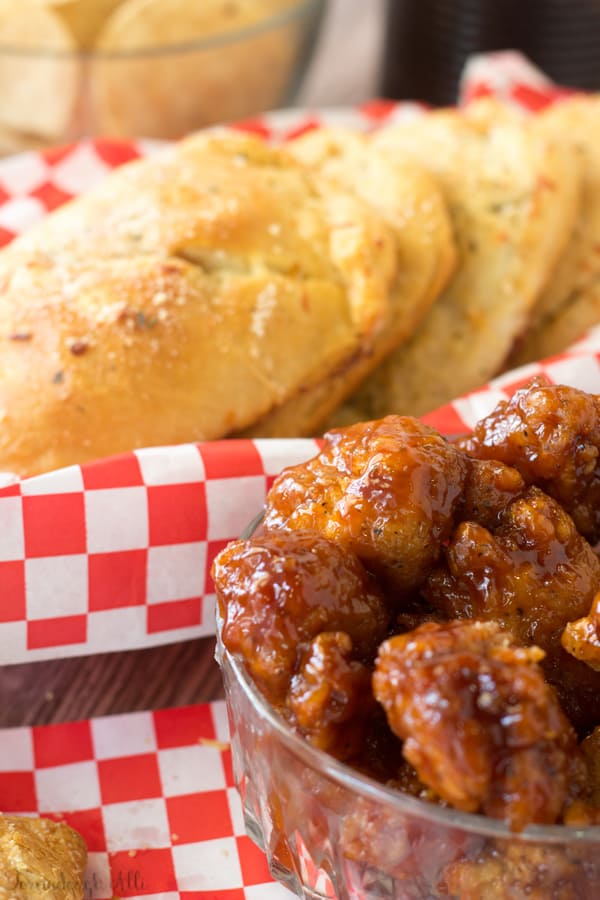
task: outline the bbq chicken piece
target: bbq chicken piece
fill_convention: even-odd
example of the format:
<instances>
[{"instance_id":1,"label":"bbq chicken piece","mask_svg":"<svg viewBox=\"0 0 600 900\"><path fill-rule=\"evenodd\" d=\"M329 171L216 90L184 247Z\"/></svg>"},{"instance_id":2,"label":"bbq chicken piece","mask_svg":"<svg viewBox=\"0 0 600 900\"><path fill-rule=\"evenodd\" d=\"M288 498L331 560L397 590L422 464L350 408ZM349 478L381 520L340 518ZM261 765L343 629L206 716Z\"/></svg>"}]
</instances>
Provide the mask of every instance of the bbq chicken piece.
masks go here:
<instances>
[{"instance_id":1,"label":"bbq chicken piece","mask_svg":"<svg viewBox=\"0 0 600 900\"><path fill-rule=\"evenodd\" d=\"M597 672L600 672L600 593L597 593L593 601L592 607L588 615L573 622L568 623L562 635L561 640L563 646L573 657L584 662Z\"/></svg>"},{"instance_id":2,"label":"bbq chicken piece","mask_svg":"<svg viewBox=\"0 0 600 900\"><path fill-rule=\"evenodd\" d=\"M571 851L562 847L541 846L533 844L507 845L499 843L473 860L456 861L447 867L440 885L444 895L462 900L597 900L598 866L594 850Z\"/></svg>"},{"instance_id":3,"label":"bbq chicken piece","mask_svg":"<svg viewBox=\"0 0 600 900\"><path fill-rule=\"evenodd\" d=\"M523 478L516 469L495 460L485 460L469 459L463 493L456 517L457 522L466 520L475 522L489 529L496 529L509 505L525 492L526 486Z\"/></svg>"},{"instance_id":4,"label":"bbq chicken piece","mask_svg":"<svg viewBox=\"0 0 600 900\"><path fill-rule=\"evenodd\" d=\"M430 604L448 618L494 620L512 632L519 641L540 646L547 656L542 664L547 677L556 688L567 713L578 729L584 732L600 722L600 675L568 654L561 645L561 635L567 623L586 615L600 583L600 561L588 543L577 531L572 520L556 502L537 488L533 487L508 507L495 534L474 522L463 522L458 526L445 549L445 564L433 571L423 591Z\"/></svg>"},{"instance_id":5,"label":"bbq chicken piece","mask_svg":"<svg viewBox=\"0 0 600 900\"><path fill-rule=\"evenodd\" d=\"M577 754L576 734L562 711L552 688L546 683L538 663L544 652L537 647L518 646L510 634L494 622L455 621L444 624L428 623L407 634L393 637L380 646L373 679L374 694L385 710L391 729L404 741L403 755L415 768L420 780L454 808L504 819L517 831L531 822L552 823L558 820L567 796L571 757Z\"/></svg>"},{"instance_id":6,"label":"bbq chicken piece","mask_svg":"<svg viewBox=\"0 0 600 900\"><path fill-rule=\"evenodd\" d=\"M66 825L42 818L13 817L0 814L0 900L47 900L82 900L84 893L84 872L87 860L87 850L83 840L78 833Z\"/></svg>"},{"instance_id":7,"label":"bbq chicken piece","mask_svg":"<svg viewBox=\"0 0 600 900\"><path fill-rule=\"evenodd\" d=\"M352 549L368 568L400 592L410 592L423 582L452 529L454 512L460 499L467 468L467 459L434 430L409 417L389 416L383 419L328 432L321 452L309 462L285 469L276 480L268 496L264 526L266 530L313 529L328 538Z\"/></svg>"},{"instance_id":8,"label":"bbq chicken piece","mask_svg":"<svg viewBox=\"0 0 600 900\"><path fill-rule=\"evenodd\" d=\"M228 651L242 656L250 674L266 697L274 704L284 703L291 682L311 641L323 631L341 631L350 636L356 660L371 660L390 620L381 593L354 554L313 532L305 532L268 534L248 540L233 541L216 557L212 571L221 616L223 620L222 637Z\"/></svg>"},{"instance_id":9,"label":"bbq chicken piece","mask_svg":"<svg viewBox=\"0 0 600 900\"><path fill-rule=\"evenodd\" d=\"M312 641L301 662L298 672L293 676L286 703L292 721L313 745L341 759L349 759L361 749L370 717L376 705L371 690L371 669L362 663L352 659L352 642L349 636L341 632L323 632Z\"/></svg>"},{"instance_id":10,"label":"bbq chicken piece","mask_svg":"<svg viewBox=\"0 0 600 900\"><path fill-rule=\"evenodd\" d=\"M572 517L579 531L594 545L600 538L600 397L568 386L546 384L540 379L534 379L531 384L517 391L509 401L502 401L491 414L476 425L473 434L458 441L457 445L473 457L497 460L517 468L528 484L536 485L555 498Z\"/></svg>"},{"instance_id":11,"label":"bbq chicken piece","mask_svg":"<svg viewBox=\"0 0 600 900\"><path fill-rule=\"evenodd\" d=\"M579 828L589 826L600 825L600 724L590 735L583 740L580 746L582 754L583 771L579 777L575 792L576 798L566 808L564 818L565 824Z\"/></svg>"},{"instance_id":12,"label":"bbq chicken piece","mask_svg":"<svg viewBox=\"0 0 600 900\"><path fill-rule=\"evenodd\" d=\"M588 782L590 790L590 799L593 804L600 809L600 725L582 742L581 747L587 766L589 775Z\"/></svg>"}]
</instances>

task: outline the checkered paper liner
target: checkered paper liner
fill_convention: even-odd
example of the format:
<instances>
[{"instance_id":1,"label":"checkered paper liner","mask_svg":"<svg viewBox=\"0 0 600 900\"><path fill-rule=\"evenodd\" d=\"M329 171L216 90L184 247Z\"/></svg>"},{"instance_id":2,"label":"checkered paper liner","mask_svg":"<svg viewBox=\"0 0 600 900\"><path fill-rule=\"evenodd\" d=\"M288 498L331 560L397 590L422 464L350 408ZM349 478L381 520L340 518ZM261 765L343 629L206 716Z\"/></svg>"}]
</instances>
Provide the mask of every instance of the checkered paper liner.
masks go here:
<instances>
[{"instance_id":1,"label":"checkered paper liner","mask_svg":"<svg viewBox=\"0 0 600 900\"><path fill-rule=\"evenodd\" d=\"M0 799L3 810L24 814L39 814L76 827L88 846L89 860L85 881L86 900L129 898L152 900L289 900L291 893L271 880L265 857L245 833L240 798L234 785L224 702L216 702L209 705L136 713L65 724L0 731Z\"/></svg>"},{"instance_id":2,"label":"checkered paper liner","mask_svg":"<svg viewBox=\"0 0 600 900\"><path fill-rule=\"evenodd\" d=\"M318 446L313 440L239 440L143 449L122 456L19 481L7 475L0 490L0 661L7 663L142 647L196 637L213 631L214 594L209 572L214 555L243 529L263 503L269 485L282 467L311 457ZM240 802L233 784L225 710L221 702L187 708L130 714L68 724L0 730L0 810L44 815L69 822L82 833L90 851L85 893L96 900L118 897L151 900L283 900L291 894L270 879L265 859L244 833ZM161 150L161 142L91 140L43 153L27 153L0 162L0 244L4 244L60 204L99 182L113 167ZM561 356L514 371L425 418L447 435L463 431L534 374L595 391L600 390L600 332L599 328ZM461 87L461 102L492 94L533 112L565 94L515 52L473 58L466 68ZM240 128L281 142L325 123L368 130L424 113L421 105L377 100L351 110L278 112L236 125ZM315 870L307 853L305 878L327 896L335 896L326 873Z\"/></svg>"}]
</instances>

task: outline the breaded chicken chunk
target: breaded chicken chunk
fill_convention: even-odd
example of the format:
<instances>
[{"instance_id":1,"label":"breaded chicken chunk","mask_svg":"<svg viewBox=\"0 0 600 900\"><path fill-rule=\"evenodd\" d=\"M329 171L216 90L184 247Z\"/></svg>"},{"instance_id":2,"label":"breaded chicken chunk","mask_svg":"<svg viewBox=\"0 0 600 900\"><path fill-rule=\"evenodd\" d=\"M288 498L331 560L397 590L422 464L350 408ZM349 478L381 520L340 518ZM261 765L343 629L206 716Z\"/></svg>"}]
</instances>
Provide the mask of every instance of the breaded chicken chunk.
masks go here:
<instances>
[{"instance_id":1,"label":"breaded chicken chunk","mask_svg":"<svg viewBox=\"0 0 600 900\"><path fill-rule=\"evenodd\" d=\"M375 696L385 709L392 730L403 740L403 755L415 768L420 779L455 808L505 819L515 831L531 822L552 823L558 820L567 796L571 756L577 753L576 734L562 711L552 688L546 683L538 663L544 653L537 647L518 646L510 634L494 622L455 621L444 624L427 623L407 634L396 636L381 644L372 681Z\"/></svg>"},{"instance_id":2,"label":"breaded chicken chunk","mask_svg":"<svg viewBox=\"0 0 600 900\"><path fill-rule=\"evenodd\" d=\"M600 825L600 724L594 731L583 740L580 746L582 757L582 767L573 792L575 798L565 810L564 819L565 824L575 827L583 827Z\"/></svg>"},{"instance_id":3,"label":"breaded chicken chunk","mask_svg":"<svg viewBox=\"0 0 600 900\"><path fill-rule=\"evenodd\" d=\"M566 624L585 615L600 584L600 561L588 543L577 531L572 520L557 502L537 488L530 488L509 506L502 517L500 526L493 532L476 523L465 521L458 526L444 550L445 563L433 571L423 592L432 606L451 618L472 618L497 621L524 643L535 643L545 651L544 672L557 689L568 714L579 729L584 730L595 725L600 714L600 675L566 653L561 644L561 636Z\"/></svg>"},{"instance_id":4,"label":"breaded chicken chunk","mask_svg":"<svg viewBox=\"0 0 600 900\"><path fill-rule=\"evenodd\" d=\"M343 632L322 632L312 642L303 657L298 672L293 676L286 702L286 706L294 722L313 745L341 759L347 759L357 753L362 745L371 714L376 706L371 689L372 668L354 659L351 637Z\"/></svg>"},{"instance_id":5,"label":"breaded chicken chunk","mask_svg":"<svg viewBox=\"0 0 600 900\"><path fill-rule=\"evenodd\" d=\"M499 843L497 847L492 845L486 854L478 855L476 859L459 861L448 866L441 883L443 895L462 900L597 900L597 868L592 856L596 851L589 849L566 851L562 847L542 846L534 844L508 845Z\"/></svg>"},{"instance_id":6,"label":"breaded chicken chunk","mask_svg":"<svg viewBox=\"0 0 600 900\"><path fill-rule=\"evenodd\" d=\"M409 592L419 587L440 555L442 543L448 539L452 530L455 510L460 500L467 469L467 459L434 430L409 417L389 416L383 419L329 432L321 452L310 461L284 470L269 492L264 526L267 531L290 531L300 529L313 529L328 538L352 549L368 568L400 592Z\"/></svg>"},{"instance_id":7,"label":"breaded chicken chunk","mask_svg":"<svg viewBox=\"0 0 600 900\"><path fill-rule=\"evenodd\" d=\"M356 657L361 661L372 658L388 624L389 616L381 593L358 559L348 549L333 543L314 532L267 534L245 541L231 542L215 559L213 570L219 608L224 621L222 631L223 642L230 653L241 655L251 676L268 699L277 704L284 702L291 683L311 642L322 632L343 632L350 637Z\"/></svg>"},{"instance_id":8,"label":"breaded chicken chunk","mask_svg":"<svg viewBox=\"0 0 600 900\"><path fill-rule=\"evenodd\" d=\"M526 487L524 480L517 469L495 460L487 460L469 459L464 490L458 512L457 521L472 521L491 529L498 526L504 513L512 501L522 495Z\"/></svg>"},{"instance_id":9,"label":"breaded chicken chunk","mask_svg":"<svg viewBox=\"0 0 600 900\"><path fill-rule=\"evenodd\" d=\"M600 592L594 598L591 610L588 615L567 624L561 638L562 645L573 657L584 662L594 670L600 673Z\"/></svg>"},{"instance_id":10,"label":"breaded chicken chunk","mask_svg":"<svg viewBox=\"0 0 600 900\"><path fill-rule=\"evenodd\" d=\"M493 412L476 425L473 434L459 441L458 445L473 457L496 460L517 468L528 484L536 485L555 498L572 517L579 531L593 544L600 539L600 397L568 386L547 384L538 378L527 386L516 391L510 400L500 402Z\"/></svg>"}]
</instances>

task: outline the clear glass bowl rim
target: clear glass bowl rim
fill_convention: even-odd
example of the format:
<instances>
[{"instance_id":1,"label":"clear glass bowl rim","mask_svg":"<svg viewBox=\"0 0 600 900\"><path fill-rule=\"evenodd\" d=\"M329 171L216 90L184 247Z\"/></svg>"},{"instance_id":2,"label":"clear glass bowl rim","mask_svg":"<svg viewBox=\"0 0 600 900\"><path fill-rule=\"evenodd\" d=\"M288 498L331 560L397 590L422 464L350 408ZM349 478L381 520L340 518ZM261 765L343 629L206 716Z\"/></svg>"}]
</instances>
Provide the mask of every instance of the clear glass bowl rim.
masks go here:
<instances>
[{"instance_id":1,"label":"clear glass bowl rim","mask_svg":"<svg viewBox=\"0 0 600 900\"><path fill-rule=\"evenodd\" d=\"M440 807L390 788L352 769L328 754L314 747L292 731L273 710L260 693L247 673L242 659L229 653L221 641L222 620L217 605L216 620L217 646L217 660L226 660L253 709L267 724L280 741L309 767L326 775L343 788L369 800L392 807L398 814L420 818L437 825L499 840L520 841L531 843L582 845L597 844L600 853L600 826L591 826L583 828L563 825L532 825L520 832L511 831L503 821L476 814ZM264 510L252 520L241 536L243 540L249 538L258 527L264 516Z\"/></svg>"},{"instance_id":2,"label":"clear glass bowl rim","mask_svg":"<svg viewBox=\"0 0 600 900\"><path fill-rule=\"evenodd\" d=\"M48 59L61 60L73 62L89 60L136 60L207 51L233 44L238 44L310 16L314 12L317 20L324 9L327 0L298 0L290 7L244 28L220 33L210 37L150 47L142 47L125 50L109 51L92 49L71 51L24 47L0 43L0 56L10 56L40 60Z\"/></svg>"}]
</instances>

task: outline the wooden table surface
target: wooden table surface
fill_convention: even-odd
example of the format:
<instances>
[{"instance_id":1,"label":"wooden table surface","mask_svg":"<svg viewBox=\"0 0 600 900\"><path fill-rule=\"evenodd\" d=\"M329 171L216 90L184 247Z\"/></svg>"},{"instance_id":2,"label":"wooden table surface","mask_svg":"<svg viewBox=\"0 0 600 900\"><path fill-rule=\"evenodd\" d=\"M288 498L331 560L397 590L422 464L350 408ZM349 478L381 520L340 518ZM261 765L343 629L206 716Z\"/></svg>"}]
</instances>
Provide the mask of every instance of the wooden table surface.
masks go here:
<instances>
[{"instance_id":1,"label":"wooden table surface","mask_svg":"<svg viewBox=\"0 0 600 900\"><path fill-rule=\"evenodd\" d=\"M204 638L192 641L135 651L106 654L3 667L0 678L0 726L16 726L68 721L99 715L190 704L223 697L220 673L214 658L214 638Z\"/></svg>"},{"instance_id":2,"label":"wooden table surface","mask_svg":"<svg viewBox=\"0 0 600 900\"><path fill-rule=\"evenodd\" d=\"M0 727L62 722L93 716L201 702L223 697L219 670L214 660L214 640L209 638L144 650L4 667L0 675ZM361 0L331 0L313 63L298 98L298 105L321 106L356 103L373 95L377 89L383 19L383 0L372 0L367 5Z\"/></svg>"}]
</instances>

